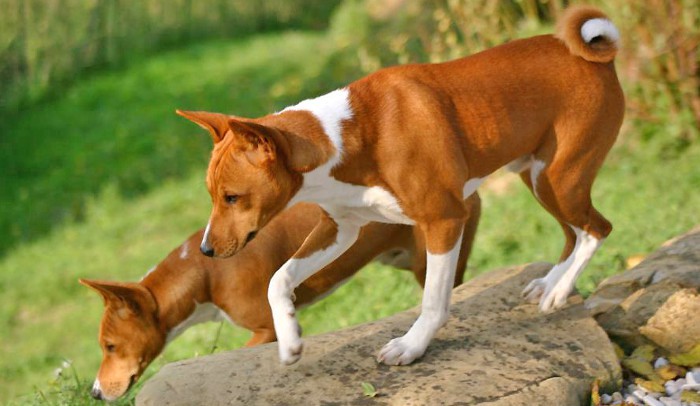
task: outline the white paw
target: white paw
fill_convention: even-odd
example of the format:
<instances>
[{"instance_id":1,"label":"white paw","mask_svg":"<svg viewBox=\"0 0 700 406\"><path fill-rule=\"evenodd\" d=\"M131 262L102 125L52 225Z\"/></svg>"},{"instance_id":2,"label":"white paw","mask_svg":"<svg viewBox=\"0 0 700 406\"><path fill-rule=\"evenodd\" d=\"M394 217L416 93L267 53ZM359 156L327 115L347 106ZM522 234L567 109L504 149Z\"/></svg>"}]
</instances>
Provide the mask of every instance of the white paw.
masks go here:
<instances>
[{"instance_id":1,"label":"white paw","mask_svg":"<svg viewBox=\"0 0 700 406\"><path fill-rule=\"evenodd\" d=\"M547 285L546 278L539 278L531 281L525 288L522 292L522 295L528 303L538 303L540 299L543 295L546 289Z\"/></svg>"},{"instance_id":2,"label":"white paw","mask_svg":"<svg viewBox=\"0 0 700 406\"><path fill-rule=\"evenodd\" d=\"M424 354L426 347L418 346L409 339L405 336L393 339L382 348L378 355L377 360L379 362L388 365L408 365Z\"/></svg>"},{"instance_id":3,"label":"white paw","mask_svg":"<svg viewBox=\"0 0 700 406\"><path fill-rule=\"evenodd\" d=\"M303 349L303 342L300 338L291 342L282 344L284 343L280 342L279 345L279 352L280 362L285 365L290 365L296 363L301 357Z\"/></svg>"},{"instance_id":4,"label":"white paw","mask_svg":"<svg viewBox=\"0 0 700 406\"><path fill-rule=\"evenodd\" d=\"M530 282L523 291L522 294L527 302L532 303L539 303L539 308L541 312L546 313L560 308L566 304L567 298L571 292L572 287L568 286L560 281L556 284L549 283L546 278L539 278Z\"/></svg>"},{"instance_id":5,"label":"white paw","mask_svg":"<svg viewBox=\"0 0 700 406\"><path fill-rule=\"evenodd\" d=\"M279 328L278 330L284 333L278 334L278 342L280 362L285 365L290 365L296 363L301 357L303 349L303 342L300 337L301 333L301 329L296 319L292 317L288 317L285 321L286 328Z\"/></svg>"},{"instance_id":6,"label":"white paw","mask_svg":"<svg viewBox=\"0 0 700 406\"><path fill-rule=\"evenodd\" d=\"M550 289L547 289L541 298L539 304L539 308L541 312L545 313L553 311L564 306L570 293L571 293L572 287L568 287L560 282Z\"/></svg>"}]
</instances>

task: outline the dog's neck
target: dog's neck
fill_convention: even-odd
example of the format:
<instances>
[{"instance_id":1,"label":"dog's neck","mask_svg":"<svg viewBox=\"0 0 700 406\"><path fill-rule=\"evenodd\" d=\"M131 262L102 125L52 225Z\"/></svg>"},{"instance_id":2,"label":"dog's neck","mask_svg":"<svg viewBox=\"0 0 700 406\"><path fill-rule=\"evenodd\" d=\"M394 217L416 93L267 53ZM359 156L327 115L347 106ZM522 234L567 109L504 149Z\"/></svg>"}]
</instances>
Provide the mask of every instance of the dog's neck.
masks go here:
<instances>
[{"instance_id":1,"label":"dog's neck","mask_svg":"<svg viewBox=\"0 0 700 406\"><path fill-rule=\"evenodd\" d=\"M167 335L189 318L196 311L197 305L211 301L209 285L209 279L204 267L196 262L208 259L195 252L187 253L187 247L192 244L194 250L197 247L188 240L181 248L173 252L144 277L140 283L151 292L157 304L158 320L160 330Z\"/></svg>"},{"instance_id":2,"label":"dog's neck","mask_svg":"<svg viewBox=\"0 0 700 406\"><path fill-rule=\"evenodd\" d=\"M296 105L288 107L278 113L266 116L261 119L261 123L280 130L272 135L276 144L281 151L288 163L289 168L297 172L306 173L324 165L335 166L343 156L343 133L344 127L353 116L347 89L340 89L314 99L305 100Z\"/></svg>"},{"instance_id":3,"label":"dog's neck","mask_svg":"<svg viewBox=\"0 0 700 406\"><path fill-rule=\"evenodd\" d=\"M287 112L277 115L265 117L265 124L278 130L270 133L277 148L286 166L291 172L301 174L309 172L326 163L337 155L334 148L312 115L304 112ZM296 116L295 120L283 120L290 115Z\"/></svg>"}]
</instances>

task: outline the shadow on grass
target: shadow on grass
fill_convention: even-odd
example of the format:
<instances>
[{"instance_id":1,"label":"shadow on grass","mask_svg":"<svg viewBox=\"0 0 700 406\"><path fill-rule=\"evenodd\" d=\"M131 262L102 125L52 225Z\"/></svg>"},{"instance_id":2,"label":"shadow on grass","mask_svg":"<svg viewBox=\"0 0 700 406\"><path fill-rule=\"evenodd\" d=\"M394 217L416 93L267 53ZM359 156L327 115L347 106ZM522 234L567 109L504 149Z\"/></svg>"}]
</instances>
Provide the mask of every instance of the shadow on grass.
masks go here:
<instances>
[{"instance_id":1,"label":"shadow on grass","mask_svg":"<svg viewBox=\"0 0 700 406\"><path fill-rule=\"evenodd\" d=\"M0 170L3 180L0 186L0 257L15 245L39 238L56 226L72 221L81 221L85 215L86 202L108 184L116 185L120 194L128 198L139 196L157 187L165 180L181 178L192 171L201 169L203 179L211 144L209 137L201 130L174 114L175 108L229 112L244 116L258 116L333 88L337 83L320 82L314 78L320 66L324 66L327 53L320 34L304 33L286 33L262 36L235 42L213 42L157 56L124 70L98 75L77 84L61 97L25 110L0 124Z\"/></svg>"}]
</instances>

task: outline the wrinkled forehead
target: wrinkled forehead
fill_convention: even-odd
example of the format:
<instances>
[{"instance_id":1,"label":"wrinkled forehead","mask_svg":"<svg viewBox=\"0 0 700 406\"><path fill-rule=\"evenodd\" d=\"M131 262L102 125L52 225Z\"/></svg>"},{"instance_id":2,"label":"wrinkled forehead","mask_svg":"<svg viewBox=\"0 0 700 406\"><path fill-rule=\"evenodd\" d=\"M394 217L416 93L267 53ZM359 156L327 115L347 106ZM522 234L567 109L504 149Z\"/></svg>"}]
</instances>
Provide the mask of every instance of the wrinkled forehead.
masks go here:
<instances>
[{"instance_id":1,"label":"wrinkled forehead","mask_svg":"<svg viewBox=\"0 0 700 406\"><path fill-rule=\"evenodd\" d=\"M137 317L130 313L126 307L108 307L103 316L100 327L99 336L102 339L108 339L127 335L134 336L144 331L152 323L143 317Z\"/></svg>"},{"instance_id":2,"label":"wrinkled forehead","mask_svg":"<svg viewBox=\"0 0 700 406\"><path fill-rule=\"evenodd\" d=\"M213 151L206 177L207 188L211 194L215 191L230 187L234 189L239 193L245 193L251 189L259 187L260 183L271 180L267 168L254 166L246 157L246 153L236 144L217 148Z\"/></svg>"},{"instance_id":3,"label":"wrinkled forehead","mask_svg":"<svg viewBox=\"0 0 700 406\"><path fill-rule=\"evenodd\" d=\"M206 178L208 188L211 190L216 188L219 183L223 182L226 175L236 171L236 167L240 165L240 160L238 156L238 152L229 139L232 137L227 137L219 143L215 145L210 160Z\"/></svg>"},{"instance_id":4,"label":"wrinkled forehead","mask_svg":"<svg viewBox=\"0 0 700 406\"><path fill-rule=\"evenodd\" d=\"M124 320L117 315L118 309L110 309L108 308L105 312L102 319L100 327L99 336L100 340L109 340L113 337L122 332L126 331L128 327Z\"/></svg>"}]
</instances>

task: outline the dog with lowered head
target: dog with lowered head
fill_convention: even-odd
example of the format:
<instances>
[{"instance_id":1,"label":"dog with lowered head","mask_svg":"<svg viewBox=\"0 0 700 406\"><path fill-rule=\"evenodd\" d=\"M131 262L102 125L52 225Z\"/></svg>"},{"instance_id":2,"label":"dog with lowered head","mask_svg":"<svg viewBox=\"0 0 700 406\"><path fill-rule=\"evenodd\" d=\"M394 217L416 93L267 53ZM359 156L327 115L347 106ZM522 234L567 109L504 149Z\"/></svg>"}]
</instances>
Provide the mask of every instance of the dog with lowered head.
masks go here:
<instances>
[{"instance_id":1,"label":"dog with lowered head","mask_svg":"<svg viewBox=\"0 0 700 406\"><path fill-rule=\"evenodd\" d=\"M99 340L103 358L91 392L96 399L113 400L124 395L167 344L192 325L206 321L226 320L254 333L245 346L252 346L276 340L271 311L267 299L267 288L272 275L300 246L316 224L322 210L316 205L300 203L283 212L268 224L250 244L235 256L224 259L215 259L202 255L198 248L205 230L198 230L156 266L139 282L118 282L81 279L81 283L97 291L104 299L105 309L100 325ZM375 257L384 263L412 270L417 281L422 285L425 278L424 248L420 236L415 240L411 226L374 223L364 226L357 241L343 256L300 285L295 291L297 309L322 298L344 282ZM476 229L480 204L478 196L468 201L475 215L465 234L459 266L464 270ZM455 286L461 283L463 273L457 272L454 282Z\"/></svg>"}]
</instances>

